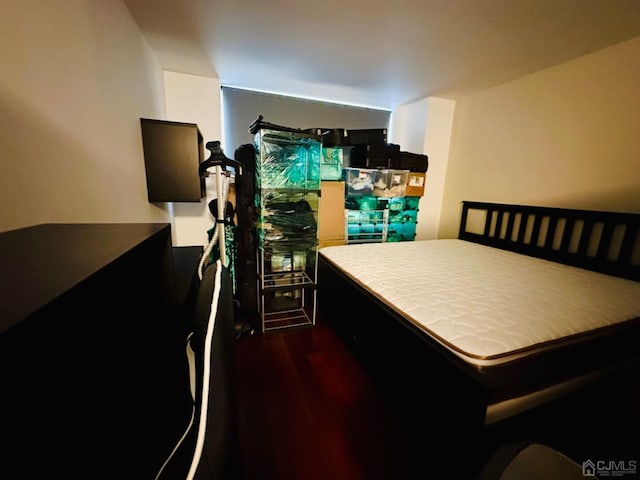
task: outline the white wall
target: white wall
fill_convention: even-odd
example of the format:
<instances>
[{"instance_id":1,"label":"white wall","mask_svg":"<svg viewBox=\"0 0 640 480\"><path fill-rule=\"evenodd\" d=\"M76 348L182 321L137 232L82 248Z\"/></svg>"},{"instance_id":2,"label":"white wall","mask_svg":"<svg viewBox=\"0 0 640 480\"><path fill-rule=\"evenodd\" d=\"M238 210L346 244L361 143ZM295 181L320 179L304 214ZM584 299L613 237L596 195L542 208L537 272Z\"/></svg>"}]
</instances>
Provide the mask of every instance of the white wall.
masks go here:
<instances>
[{"instance_id":1,"label":"white wall","mask_svg":"<svg viewBox=\"0 0 640 480\"><path fill-rule=\"evenodd\" d=\"M640 212L640 37L457 101L451 149L445 184L439 236L456 237L462 200L471 200L579 208Z\"/></svg>"},{"instance_id":2,"label":"white wall","mask_svg":"<svg viewBox=\"0 0 640 480\"><path fill-rule=\"evenodd\" d=\"M219 81L213 79L162 71L122 0L50 0L5 0L0 8L0 62L3 72L0 78L0 143L2 150L0 185L0 231L46 222L172 221L169 206L147 202L139 117L194 121L199 124L206 140L221 139ZM429 179L419 221L419 238L455 236L462 199L635 211L640 211L640 89L640 37L575 60L457 101L449 154L448 119L454 110L452 102L431 98L398 108L394 115L394 140L405 150L428 153L430 160ZM175 237L178 245L201 244L213 223L204 200L193 212L190 205L176 205ZM436 207L442 195L442 210ZM208 187L208 198L216 188ZM435 186L443 182L442 193Z\"/></svg>"},{"instance_id":3,"label":"white wall","mask_svg":"<svg viewBox=\"0 0 640 480\"><path fill-rule=\"evenodd\" d=\"M163 75L164 79L167 120L197 124L204 138L204 143L217 140L222 142L220 91L220 84L219 79L175 72L165 71ZM206 179L206 198L199 203L172 203L175 228L174 245L180 246L199 245L206 245L208 241L207 231L214 226L214 219L209 210L208 204L211 199L216 198L215 177L212 175ZM234 154L233 150L224 154L232 158ZM205 159L209 157L209 152L205 147Z\"/></svg>"},{"instance_id":4,"label":"white wall","mask_svg":"<svg viewBox=\"0 0 640 480\"><path fill-rule=\"evenodd\" d=\"M430 97L416 102L399 106L393 113L393 137L392 142L400 145L401 150L413 153L426 154L429 158L429 166L425 188L425 193L420 202L417 221L416 240L423 240L437 238L446 172L448 159L451 133L455 104L453 100Z\"/></svg>"},{"instance_id":5,"label":"white wall","mask_svg":"<svg viewBox=\"0 0 640 480\"><path fill-rule=\"evenodd\" d=\"M0 78L0 143L2 147L0 186L0 231L46 222L125 222L170 221L167 210L147 203L139 117L160 117L164 115L161 69L124 4L121 0L52 0L44 2L29 0L4 0L0 8L0 64L3 70Z\"/></svg>"}]
</instances>

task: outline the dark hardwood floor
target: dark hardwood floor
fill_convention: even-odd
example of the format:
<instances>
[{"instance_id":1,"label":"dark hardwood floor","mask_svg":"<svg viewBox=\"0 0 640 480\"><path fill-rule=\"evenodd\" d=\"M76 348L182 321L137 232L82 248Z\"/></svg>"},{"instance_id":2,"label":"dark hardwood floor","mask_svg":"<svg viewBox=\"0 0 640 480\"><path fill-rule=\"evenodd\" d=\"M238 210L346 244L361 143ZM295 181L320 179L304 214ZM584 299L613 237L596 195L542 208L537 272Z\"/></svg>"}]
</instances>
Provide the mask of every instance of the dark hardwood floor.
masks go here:
<instances>
[{"instance_id":1,"label":"dark hardwood floor","mask_svg":"<svg viewBox=\"0 0 640 480\"><path fill-rule=\"evenodd\" d=\"M237 378L239 413L239 433L242 452L243 475L245 480L294 480L387 479L394 478L400 461L397 457L394 426L376 386L365 370L330 328L320 318L314 327L241 337L237 344Z\"/></svg>"},{"instance_id":2,"label":"dark hardwood floor","mask_svg":"<svg viewBox=\"0 0 640 480\"><path fill-rule=\"evenodd\" d=\"M461 475L461 467L472 458L460 451L445 460L428 446L438 443L438 438L426 431L409 433L396 418L402 403L390 403L373 374L352 352L319 314L315 327L266 334L244 335L237 341L237 376L238 418L243 480L312 480L430 478L475 478L469 474ZM537 441L558 449L580 463L585 459L636 460L639 452L640 417L637 406L640 402L640 381L635 377L623 376L553 405L537 409L489 430L474 450L476 465L481 466L498 445L525 440ZM444 462L446 475L433 469Z\"/></svg>"}]
</instances>

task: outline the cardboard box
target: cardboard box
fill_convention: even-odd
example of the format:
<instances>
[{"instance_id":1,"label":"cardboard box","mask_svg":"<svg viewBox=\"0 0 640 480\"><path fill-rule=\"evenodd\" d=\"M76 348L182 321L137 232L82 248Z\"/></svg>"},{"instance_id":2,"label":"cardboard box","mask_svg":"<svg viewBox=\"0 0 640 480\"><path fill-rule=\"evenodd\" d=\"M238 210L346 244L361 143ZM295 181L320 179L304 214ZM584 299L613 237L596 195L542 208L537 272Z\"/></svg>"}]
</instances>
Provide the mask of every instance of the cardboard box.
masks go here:
<instances>
[{"instance_id":1,"label":"cardboard box","mask_svg":"<svg viewBox=\"0 0 640 480\"><path fill-rule=\"evenodd\" d=\"M334 245L342 245L346 243L344 221L345 181L321 181L321 190L318 225L318 235L319 247Z\"/></svg>"},{"instance_id":2,"label":"cardboard box","mask_svg":"<svg viewBox=\"0 0 640 480\"><path fill-rule=\"evenodd\" d=\"M422 172L409 172L407 179L407 185L405 191L405 196L423 196L424 194L426 179L426 173Z\"/></svg>"}]
</instances>

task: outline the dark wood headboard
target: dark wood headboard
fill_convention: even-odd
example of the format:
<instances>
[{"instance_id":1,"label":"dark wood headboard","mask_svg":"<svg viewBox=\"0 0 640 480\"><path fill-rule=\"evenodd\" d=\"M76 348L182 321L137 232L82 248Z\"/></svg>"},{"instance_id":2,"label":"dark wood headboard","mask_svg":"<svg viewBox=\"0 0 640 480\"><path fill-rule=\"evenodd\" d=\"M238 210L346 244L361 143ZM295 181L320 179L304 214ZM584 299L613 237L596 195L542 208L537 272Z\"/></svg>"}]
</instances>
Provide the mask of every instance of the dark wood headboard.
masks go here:
<instances>
[{"instance_id":1,"label":"dark wood headboard","mask_svg":"<svg viewBox=\"0 0 640 480\"><path fill-rule=\"evenodd\" d=\"M587 210L463 201L459 238L465 240L574 266L634 280L640 282L640 214Z\"/></svg>"}]
</instances>

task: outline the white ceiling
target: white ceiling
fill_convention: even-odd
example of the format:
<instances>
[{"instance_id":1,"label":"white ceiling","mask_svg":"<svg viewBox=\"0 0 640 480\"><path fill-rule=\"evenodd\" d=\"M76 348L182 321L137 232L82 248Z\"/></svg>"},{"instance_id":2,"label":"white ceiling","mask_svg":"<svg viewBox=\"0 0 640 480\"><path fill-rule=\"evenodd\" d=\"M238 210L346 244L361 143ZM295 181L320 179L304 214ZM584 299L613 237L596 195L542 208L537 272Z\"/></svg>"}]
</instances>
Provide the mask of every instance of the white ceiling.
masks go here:
<instances>
[{"instance_id":1,"label":"white ceiling","mask_svg":"<svg viewBox=\"0 0 640 480\"><path fill-rule=\"evenodd\" d=\"M387 108L429 96L457 98L575 58L640 35L640 0L397 0L377 1L355 0L124 0L164 70L219 77L221 84L271 92Z\"/></svg>"}]
</instances>

